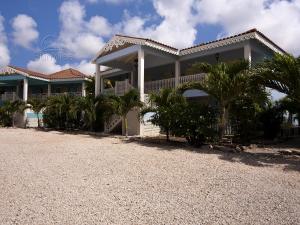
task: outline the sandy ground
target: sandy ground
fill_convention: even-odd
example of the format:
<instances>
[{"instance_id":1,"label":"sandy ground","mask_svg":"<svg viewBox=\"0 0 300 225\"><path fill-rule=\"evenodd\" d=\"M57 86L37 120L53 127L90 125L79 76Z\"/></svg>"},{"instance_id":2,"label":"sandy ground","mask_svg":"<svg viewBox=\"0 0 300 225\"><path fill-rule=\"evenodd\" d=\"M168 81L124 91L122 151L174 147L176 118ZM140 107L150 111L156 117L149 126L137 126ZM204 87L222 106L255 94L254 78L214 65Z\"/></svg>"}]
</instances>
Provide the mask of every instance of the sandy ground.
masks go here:
<instances>
[{"instance_id":1,"label":"sandy ground","mask_svg":"<svg viewBox=\"0 0 300 225\"><path fill-rule=\"evenodd\" d=\"M61 225L108 224L232 224L300 224L300 163L298 158L280 158L276 156L264 155L211 152L205 150L196 152L174 146L159 146L143 143L125 143L117 138L97 137L30 130L14 129L0 129L0 224L43 225L57 224Z\"/></svg>"}]
</instances>

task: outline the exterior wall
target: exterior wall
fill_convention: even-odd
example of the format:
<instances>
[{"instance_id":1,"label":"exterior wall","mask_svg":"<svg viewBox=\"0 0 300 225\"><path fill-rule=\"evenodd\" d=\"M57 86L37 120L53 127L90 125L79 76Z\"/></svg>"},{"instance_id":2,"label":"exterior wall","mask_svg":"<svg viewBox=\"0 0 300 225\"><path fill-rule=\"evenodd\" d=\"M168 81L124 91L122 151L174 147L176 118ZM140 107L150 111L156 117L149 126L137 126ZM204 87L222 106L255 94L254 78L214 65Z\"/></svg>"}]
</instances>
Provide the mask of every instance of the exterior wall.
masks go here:
<instances>
[{"instance_id":1,"label":"exterior wall","mask_svg":"<svg viewBox=\"0 0 300 225\"><path fill-rule=\"evenodd\" d=\"M128 135L130 136L139 135L140 133L140 129L141 129L140 125L139 116L139 111L137 110L133 110L129 112L127 116L128 124ZM125 135L125 131L124 124L122 124L122 134Z\"/></svg>"},{"instance_id":2,"label":"exterior wall","mask_svg":"<svg viewBox=\"0 0 300 225\"><path fill-rule=\"evenodd\" d=\"M139 110L133 110L129 112L127 116L128 122L128 135L131 136L137 135L141 135L141 130L142 132L142 136L158 136L160 133L160 129L158 126L154 126L154 125L147 121L149 117L146 116L144 119L144 122L140 121L139 118ZM122 126L122 134L125 135L125 128L123 123Z\"/></svg>"}]
</instances>

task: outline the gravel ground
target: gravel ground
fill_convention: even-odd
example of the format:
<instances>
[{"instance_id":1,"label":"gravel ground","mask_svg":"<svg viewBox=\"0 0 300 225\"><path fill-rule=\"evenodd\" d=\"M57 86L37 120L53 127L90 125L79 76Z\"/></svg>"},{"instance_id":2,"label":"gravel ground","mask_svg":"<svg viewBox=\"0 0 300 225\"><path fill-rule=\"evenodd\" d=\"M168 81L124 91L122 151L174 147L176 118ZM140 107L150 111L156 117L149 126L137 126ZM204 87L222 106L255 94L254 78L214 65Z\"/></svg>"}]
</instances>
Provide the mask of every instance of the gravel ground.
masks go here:
<instances>
[{"instance_id":1,"label":"gravel ground","mask_svg":"<svg viewBox=\"0 0 300 225\"><path fill-rule=\"evenodd\" d=\"M196 152L185 150L180 148L139 143L125 143L120 139L105 137L96 137L30 130L14 129L0 129L0 224L43 225L57 224L61 225L124 224L242 224L300 224L300 186L299 159L280 160L276 158L256 157L248 155L202 151Z\"/></svg>"}]
</instances>

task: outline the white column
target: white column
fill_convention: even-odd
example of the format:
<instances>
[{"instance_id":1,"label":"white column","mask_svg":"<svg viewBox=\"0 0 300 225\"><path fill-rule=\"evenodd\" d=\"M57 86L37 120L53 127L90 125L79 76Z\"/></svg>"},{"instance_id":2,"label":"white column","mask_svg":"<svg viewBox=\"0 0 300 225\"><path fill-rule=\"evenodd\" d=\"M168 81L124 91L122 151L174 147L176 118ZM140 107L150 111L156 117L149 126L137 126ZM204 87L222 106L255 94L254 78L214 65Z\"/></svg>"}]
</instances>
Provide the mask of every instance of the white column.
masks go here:
<instances>
[{"instance_id":1,"label":"white column","mask_svg":"<svg viewBox=\"0 0 300 225\"><path fill-rule=\"evenodd\" d=\"M82 96L85 97L86 97L86 84L84 80L82 83Z\"/></svg>"},{"instance_id":2,"label":"white column","mask_svg":"<svg viewBox=\"0 0 300 225\"><path fill-rule=\"evenodd\" d=\"M143 102L145 101L144 90L144 74L145 56L144 51L141 47L138 51L138 88L140 96L140 100ZM141 118L141 120L139 123L139 135L142 136L143 136L144 132L144 125Z\"/></svg>"},{"instance_id":3,"label":"white column","mask_svg":"<svg viewBox=\"0 0 300 225\"><path fill-rule=\"evenodd\" d=\"M175 86L176 88L179 84L180 74L180 61L178 60L176 60L175 65Z\"/></svg>"},{"instance_id":4,"label":"white column","mask_svg":"<svg viewBox=\"0 0 300 225\"><path fill-rule=\"evenodd\" d=\"M101 89L100 78L100 65L98 64L94 65L96 66L95 81L95 96L96 96L100 95L100 90L101 92L100 87Z\"/></svg>"},{"instance_id":5,"label":"white column","mask_svg":"<svg viewBox=\"0 0 300 225\"><path fill-rule=\"evenodd\" d=\"M251 47L249 41L244 47L244 59L249 62L249 67L251 67L252 56L251 55Z\"/></svg>"},{"instance_id":6,"label":"white column","mask_svg":"<svg viewBox=\"0 0 300 225\"><path fill-rule=\"evenodd\" d=\"M51 85L52 84L48 83L48 90L47 94L48 92L48 97L52 96L51 95Z\"/></svg>"},{"instance_id":7,"label":"white column","mask_svg":"<svg viewBox=\"0 0 300 225\"><path fill-rule=\"evenodd\" d=\"M138 88L140 95L140 99L143 103L144 101L144 63L145 65L144 58L144 51L141 47L138 52Z\"/></svg>"},{"instance_id":8,"label":"white column","mask_svg":"<svg viewBox=\"0 0 300 225\"><path fill-rule=\"evenodd\" d=\"M26 77L23 81L23 100L25 103L28 99L28 80Z\"/></svg>"}]
</instances>

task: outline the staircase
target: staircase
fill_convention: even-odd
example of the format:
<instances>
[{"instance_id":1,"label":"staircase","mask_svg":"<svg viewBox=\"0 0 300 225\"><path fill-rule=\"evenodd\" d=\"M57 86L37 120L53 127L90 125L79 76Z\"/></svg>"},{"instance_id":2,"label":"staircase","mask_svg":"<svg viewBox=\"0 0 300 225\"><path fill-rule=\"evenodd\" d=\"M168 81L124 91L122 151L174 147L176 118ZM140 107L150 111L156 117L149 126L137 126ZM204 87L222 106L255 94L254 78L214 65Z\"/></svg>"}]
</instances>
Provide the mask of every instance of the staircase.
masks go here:
<instances>
[{"instance_id":1,"label":"staircase","mask_svg":"<svg viewBox=\"0 0 300 225\"><path fill-rule=\"evenodd\" d=\"M121 117L117 115L113 115L105 124L104 131L105 133L109 133L113 131L122 121L122 118Z\"/></svg>"}]
</instances>

